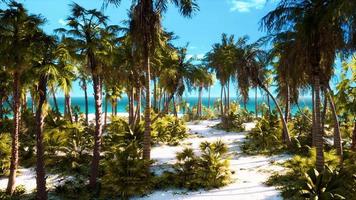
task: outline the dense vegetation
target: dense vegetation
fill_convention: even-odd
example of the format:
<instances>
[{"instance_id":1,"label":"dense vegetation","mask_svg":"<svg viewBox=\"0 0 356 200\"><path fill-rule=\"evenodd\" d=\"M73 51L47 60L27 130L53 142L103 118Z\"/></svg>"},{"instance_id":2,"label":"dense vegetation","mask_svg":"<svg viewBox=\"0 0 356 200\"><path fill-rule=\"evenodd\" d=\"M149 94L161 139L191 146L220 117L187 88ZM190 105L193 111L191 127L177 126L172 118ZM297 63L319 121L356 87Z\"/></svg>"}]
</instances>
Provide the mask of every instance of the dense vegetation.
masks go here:
<instances>
[{"instance_id":1,"label":"dense vegetation","mask_svg":"<svg viewBox=\"0 0 356 200\"><path fill-rule=\"evenodd\" d=\"M289 153L295 156L283 165L289 170L284 174L272 176L268 184L280 186L285 198L308 199L355 199L356 101L356 74L355 43L356 5L353 0L336 1L322 0L281 0L275 9L261 19L261 28L267 32L267 36L251 43L246 36L236 39L233 35L222 34L221 42L213 44L211 51L201 60L188 56L188 47L175 47L172 41L176 36L162 27L162 17L172 3L184 17L192 17L199 9L197 0L133 0L126 23L121 26L108 24L109 20L103 10L87 9L75 3L71 4L66 26L55 30L53 35L44 32L42 26L47 22L43 16L29 13L22 4L11 1L1 1L0 18L0 176L8 176L8 188L0 193L0 199L48 199L48 194L62 199L119 198L126 199L133 196L146 194L157 188L177 187L191 190L216 188L230 183L229 159L226 145L220 141L201 143L199 156L188 148L177 154L177 161L170 170L160 175L152 172L151 147L157 145L179 145L182 140L188 137L185 121L220 118L217 128L228 131L239 132L244 130L244 123L254 121L257 125L248 135L243 147L244 152L250 154L266 154ZM15 188L19 166L36 168L36 191L32 194L26 194L22 186ZM71 91L75 80L79 81L85 97L85 114L79 107L71 105ZM312 110L302 109L292 116L291 105L298 105L302 93L310 93L312 97ZM117 117L118 99L123 95L128 97L128 118ZM210 108L210 87L214 84L215 76L221 86L220 98ZM90 121L88 107L88 86L93 86L95 105L95 118ZM53 189L47 188L47 174L57 174L64 177L64 182ZM192 90L198 91L198 104L189 106L182 95ZM246 109L251 88L255 90L255 116ZM63 113L59 108L56 96L59 90L64 93L65 107ZM243 106L238 102L231 101L230 94L234 85L237 89ZM103 7L120 5L121 0L103 0ZM207 107L203 107L202 98L204 89L209 91L209 102ZM257 95L259 89L268 101L258 106ZM336 84L329 84L335 74L341 78ZM108 102L114 106L111 115L107 108ZM341 60L342 66L336 70L335 61ZM31 108L27 105L28 95L31 100ZM53 99L54 105L49 105L49 98ZM276 89L276 97L270 86ZM179 113L185 114L182 118L178 118Z\"/></svg>"}]
</instances>

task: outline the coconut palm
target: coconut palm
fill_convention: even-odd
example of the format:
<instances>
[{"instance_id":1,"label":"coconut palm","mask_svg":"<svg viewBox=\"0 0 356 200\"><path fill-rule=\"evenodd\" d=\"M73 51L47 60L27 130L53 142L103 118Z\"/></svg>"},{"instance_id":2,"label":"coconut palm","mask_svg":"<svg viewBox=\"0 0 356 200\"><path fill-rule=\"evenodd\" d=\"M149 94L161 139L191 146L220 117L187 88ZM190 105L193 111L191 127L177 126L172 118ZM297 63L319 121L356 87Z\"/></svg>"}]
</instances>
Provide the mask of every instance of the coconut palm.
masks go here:
<instances>
[{"instance_id":1,"label":"coconut palm","mask_svg":"<svg viewBox=\"0 0 356 200\"><path fill-rule=\"evenodd\" d=\"M32 61L32 47L36 33L37 33L39 25L43 24L44 20L40 17L35 15L29 15L27 11L23 6L24 5L14 2L10 2L8 5L8 9L4 10L0 10L0 19L1 39L4 50L3 59L3 65L7 66L11 71L13 78L13 115L14 127L12 135L12 149L9 179L7 189L7 193L12 194L15 188L15 182L16 172L18 165L18 151L19 145L18 141L19 131L20 105L21 100L20 95L21 88L20 81L21 75L26 69Z\"/></svg>"},{"instance_id":2,"label":"coconut palm","mask_svg":"<svg viewBox=\"0 0 356 200\"><path fill-rule=\"evenodd\" d=\"M107 66L107 62L112 60L106 56L111 55L109 52L113 50L113 37L118 29L116 26L107 26L107 22L108 18L99 11L95 9L89 10L86 9L77 4L74 3L70 5L71 7L71 16L67 18L69 30L63 29L57 29L58 32L66 33L69 36L66 40L68 45L76 51L74 52L79 52L78 58L79 57L87 62L86 66L90 72L93 83L93 87L95 103L95 128L94 141L93 158L91 166L90 183L89 183L92 188L96 187L100 157L102 130L102 71Z\"/></svg>"},{"instance_id":3,"label":"coconut palm","mask_svg":"<svg viewBox=\"0 0 356 200\"><path fill-rule=\"evenodd\" d=\"M195 10L199 10L195 0L185 1L187 0L174 0L170 1L164 0L139 0L133 2L133 16L130 25L130 29L132 33L133 40L142 52L143 63L145 74L145 88L146 92L145 105L145 131L144 138L143 159L150 160L151 144L151 98L150 93L151 71L150 58L155 50L156 44L159 43L159 39L161 30L161 15L167 10L169 1L174 4L179 10L182 15L187 17L191 17ZM122 0L105 0L104 3L110 3L119 4Z\"/></svg>"},{"instance_id":4,"label":"coconut palm","mask_svg":"<svg viewBox=\"0 0 356 200\"><path fill-rule=\"evenodd\" d=\"M267 29L269 33L277 33L286 30L295 31L296 35L296 45L294 48L298 49L298 59L300 63L304 63L303 68L300 72L306 72L309 76L314 90L315 102L315 119L313 124L315 137L315 143L317 155L316 164L317 171L322 171L324 167L323 140L321 129L320 98L320 88L322 84L329 82L328 75L332 70L337 50L355 49L355 41L351 38L355 34L354 23L354 16L356 9L354 2L348 0L344 1L312 0L282 0L278 5L276 9L267 14L262 20L262 26Z\"/></svg>"}]
</instances>

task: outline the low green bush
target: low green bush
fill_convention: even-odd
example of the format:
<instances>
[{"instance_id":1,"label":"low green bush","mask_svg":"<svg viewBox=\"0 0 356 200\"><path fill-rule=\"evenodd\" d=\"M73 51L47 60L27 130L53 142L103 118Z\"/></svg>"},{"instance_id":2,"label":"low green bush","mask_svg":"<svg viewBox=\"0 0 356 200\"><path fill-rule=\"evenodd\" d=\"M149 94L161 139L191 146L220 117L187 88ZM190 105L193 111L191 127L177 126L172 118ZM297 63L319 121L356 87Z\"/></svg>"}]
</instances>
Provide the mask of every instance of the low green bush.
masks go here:
<instances>
[{"instance_id":1,"label":"low green bush","mask_svg":"<svg viewBox=\"0 0 356 200\"><path fill-rule=\"evenodd\" d=\"M266 116L261 118L251 132L246 135L246 139L242 145L242 149L245 153L252 154L265 154L278 153L282 151L284 147L282 143L282 133L280 125L276 114L272 114L267 117Z\"/></svg>"},{"instance_id":2,"label":"low green bush","mask_svg":"<svg viewBox=\"0 0 356 200\"><path fill-rule=\"evenodd\" d=\"M197 157L194 153L192 149L188 148L177 154L177 162L174 166L175 174L175 178L172 180L175 180L178 187L186 188L192 190L203 188L206 189L217 188L226 185L230 182L231 173L229 169L229 161L226 157L227 151L227 145L221 141L217 141L212 143L208 142L204 142L200 144L201 155Z\"/></svg>"},{"instance_id":3,"label":"low green bush","mask_svg":"<svg viewBox=\"0 0 356 200\"><path fill-rule=\"evenodd\" d=\"M0 177L3 176L8 175L9 170L10 166L11 148L11 138L9 133L1 133L0 136Z\"/></svg>"},{"instance_id":4,"label":"low green bush","mask_svg":"<svg viewBox=\"0 0 356 200\"><path fill-rule=\"evenodd\" d=\"M187 132L187 128L183 120L181 120L173 116L168 115L163 117L156 120L152 125L152 138L155 144L156 143L162 143L172 145L178 145L180 141L188 136Z\"/></svg>"},{"instance_id":5,"label":"low green bush","mask_svg":"<svg viewBox=\"0 0 356 200\"><path fill-rule=\"evenodd\" d=\"M356 184L356 176L355 162L348 158L347 157L343 165L340 169L338 158L333 151L324 153L326 167L324 171L320 173L314 169L316 157L315 149L311 149L307 156L296 155L290 160L286 161L283 165L288 171L284 174L273 174L266 183L268 185L275 186L282 191L282 196L286 199L340 199L344 198L349 199L353 199L356 197L354 194Z\"/></svg>"}]
</instances>

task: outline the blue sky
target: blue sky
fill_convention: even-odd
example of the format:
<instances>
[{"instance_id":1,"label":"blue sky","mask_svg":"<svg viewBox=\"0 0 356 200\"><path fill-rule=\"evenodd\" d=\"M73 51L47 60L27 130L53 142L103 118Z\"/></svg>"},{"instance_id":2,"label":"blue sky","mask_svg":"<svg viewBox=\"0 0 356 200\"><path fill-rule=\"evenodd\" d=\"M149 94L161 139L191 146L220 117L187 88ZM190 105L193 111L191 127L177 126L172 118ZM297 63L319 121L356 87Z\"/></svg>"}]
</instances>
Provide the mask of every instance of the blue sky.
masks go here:
<instances>
[{"instance_id":1,"label":"blue sky","mask_svg":"<svg viewBox=\"0 0 356 200\"><path fill-rule=\"evenodd\" d=\"M200 11L195 14L192 18L183 18L175 7L169 7L168 12L164 14L163 23L164 27L169 31L173 31L179 38L173 42L178 46L183 46L189 42L189 55L200 58L211 49L212 44L220 41L221 33L234 34L236 38L242 36L249 35L251 43L265 34L259 30L259 22L262 17L275 7L276 3L274 0L198 0ZM40 14L48 20L43 29L48 33L53 33L54 29L65 26L65 20L69 13L69 4L75 2L86 8L95 8L100 9L102 5L102 0L76 0L72 1L66 0L22 0L29 12L33 14ZM131 5L131 0L122 0L122 4L118 7L110 6L103 12L110 17L110 24L121 24L127 17L127 11ZM83 93L76 82L73 89L72 96L83 96ZM212 96L220 96L220 88L217 81L211 92ZM231 95L236 97L236 87L233 85ZM195 96L196 92L192 92L189 96ZM91 95L92 89L89 93Z\"/></svg>"}]
</instances>

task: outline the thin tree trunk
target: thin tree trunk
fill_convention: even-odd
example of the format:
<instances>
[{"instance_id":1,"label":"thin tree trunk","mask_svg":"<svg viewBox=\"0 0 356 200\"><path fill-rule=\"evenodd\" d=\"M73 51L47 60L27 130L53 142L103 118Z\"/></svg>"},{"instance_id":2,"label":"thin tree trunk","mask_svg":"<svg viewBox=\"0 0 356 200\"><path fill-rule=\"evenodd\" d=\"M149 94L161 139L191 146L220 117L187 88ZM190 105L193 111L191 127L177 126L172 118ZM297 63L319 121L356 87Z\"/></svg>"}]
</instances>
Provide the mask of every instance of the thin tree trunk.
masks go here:
<instances>
[{"instance_id":1,"label":"thin tree trunk","mask_svg":"<svg viewBox=\"0 0 356 200\"><path fill-rule=\"evenodd\" d=\"M315 136L316 134L315 133L316 129L315 131L315 90L313 85L312 88L312 133L311 131L312 137L312 147L315 147L315 139L316 141Z\"/></svg>"},{"instance_id":2,"label":"thin tree trunk","mask_svg":"<svg viewBox=\"0 0 356 200\"><path fill-rule=\"evenodd\" d=\"M0 89L0 120L4 119L3 118L3 108L4 106L3 107L4 99L4 94L3 90L5 89L1 88Z\"/></svg>"},{"instance_id":3,"label":"thin tree trunk","mask_svg":"<svg viewBox=\"0 0 356 200\"><path fill-rule=\"evenodd\" d=\"M327 96L327 92L325 88L323 88L325 89L321 91L324 91L324 98L323 109L321 115L321 130L324 135L325 131L325 122L327 109L328 101Z\"/></svg>"},{"instance_id":4,"label":"thin tree trunk","mask_svg":"<svg viewBox=\"0 0 356 200\"><path fill-rule=\"evenodd\" d=\"M22 105L22 110L25 111L27 110L27 101L26 90L24 90L23 98Z\"/></svg>"},{"instance_id":5,"label":"thin tree trunk","mask_svg":"<svg viewBox=\"0 0 356 200\"><path fill-rule=\"evenodd\" d=\"M258 108L257 95L257 86L255 89L255 116L257 119L258 115Z\"/></svg>"},{"instance_id":6,"label":"thin tree trunk","mask_svg":"<svg viewBox=\"0 0 356 200\"><path fill-rule=\"evenodd\" d=\"M67 108L67 114L71 123L73 123L72 115L71 102L71 98L70 94L66 94L65 97L66 104Z\"/></svg>"},{"instance_id":7,"label":"thin tree trunk","mask_svg":"<svg viewBox=\"0 0 356 200\"><path fill-rule=\"evenodd\" d=\"M223 88L225 89L223 89L224 93L224 117L226 115L227 111L227 97L226 90L226 86L225 84Z\"/></svg>"},{"instance_id":8,"label":"thin tree trunk","mask_svg":"<svg viewBox=\"0 0 356 200\"><path fill-rule=\"evenodd\" d=\"M208 91L208 109L210 109L210 96L211 90L211 86L209 86Z\"/></svg>"},{"instance_id":9,"label":"thin tree trunk","mask_svg":"<svg viewBox=\"0 0 356 200\"><path fill-rule=\"evenodd\" d=\"M95 189L97 181L99 167L100 155L101 148L102 128L102 86L101 79L99 75L93 75L93 85L95 104L95 127L94 140L93 157L91 167L91 173L90 177L89 184L92 189Z\"/></svg>"},{"instance_id":10,"label":"thin tree trunk","mask_svg":"<svg viewBox=\"0 0 356 200\"><path fill-rule=\"evenodd\" d=\"M36 184L37 186L36 199L41 200L47 200L46 182L45 173L44 153L43 134L44 119L43 112L43 107L45 103L46 99L47 89L47 77L45 76L41 76L39 84L39 92L38 90L39 96L39 102L37 107L36 116L36 151L37 155L36 170Z\"/></svg>"},{"instance_id":11,"label":"thin tree trunk","mask_svg":"<svg viewBox=\"0 0 356 200\"><path fill-rule=\"evenodd\" d=\"M174 97L172 98L173 104L173 109L175 118L176 117L178 117L178 115L177 111L175 98Z\"/></svg>"},{"instance_id":12,"label":"thin tree trunk","mask_svg":"<svg viewBox=\"0 0 356 200\"><path fill-rule=\"evenodd\" d=\"M83 86L85 101L85 121L87 126L89 123L89 116L88 118L89 113L88 108L89 110L88 101L87 86L86 80L84 78L83 81Z\"/></svg>"},{"instance_id":13,"label":"thin tree trunk","mask_svg":"<svg viewBox=\"0 0 356 200\"><path fill-rule=\"evenodd\" d=\"M55 108L56 113L59 114L59 112L60 114L59 109L56 96L55 93L55 91L52 87L52 95Z\"/></svg>"},{"instance_id":14,"label":"thin tree trunk","mask_svg":"<svg viewBox=\"0 0 356 200\"><path fill-rule=\"evenodd\" d=\"M141 89L139 86L137 89L137 104L135 117L134 122L135 120L134 124L136 124L140 123L141 119Z\"/></svg>"},{"instance_id":15,"label":"thin tree trunk","mask_svg":"<svg viewBox=\"0 0 356 200\"><path fill-rule=\"evenodd\" d=\"M323 142L323 135L321 131L321 125L320 121L321 117L320 108L320 81L319 74L315 74L314 77L315 100L315 136L316 156L316 169L320 172L322 172L324 168L324 161Z\"/></svg>"},{"instance_id":16,"label":"thin tree trunk","mask_svg":"<svg viewBox=\"0 0 356 200\"><path fill-rule=\"evenodd\" d=\"M201 116L202 111L201 113L201 111L202 107L201 109L202 99L202 86L200 86L199 89L198 99L197 110L197 117L200 118Z\"/></svg>"},{"instance_id":17,"label":"thin tree trunk","mask_svg":"<svg viewBox=\"0 0 356 200\"><path fill-rule=\"evenodd\" d=\"M334 147L336 148L337 154L340 158L340 165L343 161L343 151L342 140L340 132L339 122L338 117L336 110L335 104L332 96L330 88L327 88L328 92L328 96L325 96L325 98L329 98L330 107L333 114L334 124ZM326 93L325 95L327 95Z\"/></svg>"},{"instance_id":18,"label":"thin tree trunk","mask_svg":"<svg viewBox=\"0 0 356 200\"><path fill-rule=\"evenodd\" d=\"M221 99L220 104L220 108L221 116L225 115L224 114L223 109L223 87L225 86L221 85L221 93L220 97Z\"/></svg>"},{"instance_id":19,"label":"thin tree trunk","mask_svg":"<svg viewBox=\"0 0 356 200\"><path fill-rule=\"evenodd\" d=\"M354 123L354 127L352 137L352 142L351 149L354 151L356 151L356 120L354 120L355 122Z\"/></svg>"},{"instance_id":20,"label":"thin tree trunk","mask_svg":"<svg viewBox=\"0 0 356 200\"><path fill-rule=\"evenodd\" d=\"M19 72L15 71L14 76L13 100L14 112L14 116L13 120L14 124L14 128L12 134L12 147L11 152L10 167L10 171L7 188L6 192L12 195L15 189L16 173L18 165L18 161L19 137L19 128L20 108L20 82L19 78L20 76Z\"/></svg>"},{"instance_id":21,"label":"thin tree trunk","mask_svg":"<svg viewBox=\"0 0 356 200\"><path fill-rule=\"evenodd\" d=\"M271 110L270 99L269 95L267 95L267 100L268 108L269 116L271 114ZM268 87L268 86L267 85L267 87Z\"/></svg>"},{"instance_id":22,"label":"thin tree trunk","mask_svg":"<svg viewBox=\"0 0 356 200\"><path fill-rule=\"evenodd\" d=\"M305 114L301 109L298 102L297 101L296 105L298 109L303 116L310 121L314 121L311 119L306 115Z\"/></svg>"},{"instance_id":23,"label":"thin tree trunk","mask_svg":"<svg viewBox=\"0 0 356 200\"><path fill-rule=\"evenodd\" d=\"M157 87L156 78L154 78L153 81L154 85L154 89L152 90L154 90L153 105L154 111L157 112Z\"/></svg>"},{"instance_id":24,"label":"thin tree trunk","mask_svg":"<svg viewBox=\"0 0 356 200\"><path fill-rule=\"evenodd\" d=\"M108 104L108 98L106 93L105 98L105 109L104 113L105 111L104 116L104 128L106 126L107 122L107 118Z\"/></svg>"},{"instance_id":25,"label":"thin tree trunk","mask_svg":"<svg viewBox=\"0 0 356 200\"><path fill-rule=\"evenodd\" d=\"M289 117L290 101L290 95L289 86L287 83L287 88L285 100L285 115L284 117L287 124L288 124ZM283 128L283 139L285 143L286 141L287 135L286 130L287 129Z\"/></svg>"},{"instance_id":26,"label":"thin tree trunk","mask_svg":"<svg viewBox=\"0 0 356 200\"><path fill-rule=\"evenodd\" d=\"M150 65L149 50L147 46L146 46L144 58L144 64L146 73L145 86L146 91L145 112L145 128L143 142L143 159L148 160L150 160L151 146L151 110L150 83Z\"/></svg>"},{"instance_id":27,"label":"thin tree trunk","mask_svg":"<svg viewBox=\"0 0 356 200\"><path fill-rule=\"evenodd\" d=\"M271 98L275 104L280 116L280 118L282 122L283 127L286 131L286 136L285 141L288 146L291 144L291 140L290 137L289 132L286 121L285 121L282 110L278 104L278 103L274 97L273 96L268 89L268 88L265 87L259 79L258 81L260 86Z\"/></svg>"},{"instance_id":28,"label":"thin tree trunk","mask_svg":"<svg viewBox=\"0 0 356 200\"><path fill-rule=\"evenodd\" d=\"M227 84L227 111L229 114L230 110L230 79L229 77Z\"/></svg>"}]
</instances>

